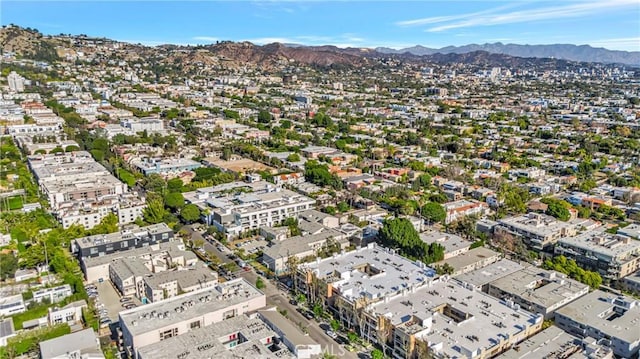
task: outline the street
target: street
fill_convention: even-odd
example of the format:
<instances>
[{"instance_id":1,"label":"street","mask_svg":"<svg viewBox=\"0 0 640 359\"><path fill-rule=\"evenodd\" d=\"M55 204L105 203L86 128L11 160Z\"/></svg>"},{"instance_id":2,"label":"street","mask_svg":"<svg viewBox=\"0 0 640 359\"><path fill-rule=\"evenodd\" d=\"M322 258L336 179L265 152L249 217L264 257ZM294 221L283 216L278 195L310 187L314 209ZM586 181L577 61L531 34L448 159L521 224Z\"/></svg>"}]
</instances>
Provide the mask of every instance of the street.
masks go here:
<instances>
[{"instance_id":1,"label":"street","mask_svg":"<svg viewBox=\"0 0 640 359\"><path fill-rule=\"evenodd\" d=\"M297 307L291 304L286 293L280 290L270 281L263 277L265 287L261 290L265 293L267 306L275 306L281 310L286 310L286 317L300 328L305 326L308 333L311 338L321 345L323 352L327 352L339 358L358 359L356 353L349 352L341 345L327 335L324 330L316 320L310 320L304 317L301 313L297 311ZM227 253L219 251L217 247L219 243L215 240L209 241L204 238L202 234L195 230L190 226L185 226L184 228L190 233L192 240L203 240L203 250L214 255L224 264L234 262L228 258ZM254 286L259 275L253 270L240 270L236 272L238 277L242 277Z\"/></svg>"}]
</instances>

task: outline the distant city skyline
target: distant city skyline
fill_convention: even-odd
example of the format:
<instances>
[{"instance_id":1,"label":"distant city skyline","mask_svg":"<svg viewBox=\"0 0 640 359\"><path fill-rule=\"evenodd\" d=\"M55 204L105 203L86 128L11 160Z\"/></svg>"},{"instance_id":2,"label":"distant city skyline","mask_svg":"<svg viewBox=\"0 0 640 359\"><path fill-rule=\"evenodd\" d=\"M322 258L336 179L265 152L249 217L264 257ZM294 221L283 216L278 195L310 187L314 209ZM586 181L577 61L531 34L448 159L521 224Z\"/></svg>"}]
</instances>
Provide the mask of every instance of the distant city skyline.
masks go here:
<instances>
[{"instance_id":1,"label":"distant city skyline","mask_svg":"<svg viewBox=\"0 0 640 359\"><path fill-rule=\"evenodd\" d=\"M420 45L433 48L498 42L521 44L583 44L615 50L640 51L640 0L566 1L363 1L161 1L25 1L5 0L0 3L2 25L12 24L35 28L46 34L83 34L148 45L173 44L206 44L224 40L245 41L261 44L276 42L309 45L334 45L340 47L388 47L397 49Z\"/></svg>"}]
</instances>

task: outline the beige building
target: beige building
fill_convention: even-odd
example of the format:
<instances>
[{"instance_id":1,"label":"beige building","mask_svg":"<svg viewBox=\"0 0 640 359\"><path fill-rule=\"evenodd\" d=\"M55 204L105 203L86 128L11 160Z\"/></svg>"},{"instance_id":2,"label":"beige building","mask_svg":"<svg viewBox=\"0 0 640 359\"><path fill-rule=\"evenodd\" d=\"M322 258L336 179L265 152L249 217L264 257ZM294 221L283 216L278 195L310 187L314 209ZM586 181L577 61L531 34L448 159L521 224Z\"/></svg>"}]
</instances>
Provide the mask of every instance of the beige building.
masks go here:
<instances>
[{"instance_id":1,"label":"beige building","mask_svg":"<svg viewBox=\"0 0 640 359\"><path fill-rule=\"evenodd\" d=\"M206 327L224 320L240 316L266 306L266 296L242 278L218 284L214 287L206 288L118 313L122 332L124 348L130 357L138 358L138 349L176 337L197 329Z\"/></svg>"}]
</instances>

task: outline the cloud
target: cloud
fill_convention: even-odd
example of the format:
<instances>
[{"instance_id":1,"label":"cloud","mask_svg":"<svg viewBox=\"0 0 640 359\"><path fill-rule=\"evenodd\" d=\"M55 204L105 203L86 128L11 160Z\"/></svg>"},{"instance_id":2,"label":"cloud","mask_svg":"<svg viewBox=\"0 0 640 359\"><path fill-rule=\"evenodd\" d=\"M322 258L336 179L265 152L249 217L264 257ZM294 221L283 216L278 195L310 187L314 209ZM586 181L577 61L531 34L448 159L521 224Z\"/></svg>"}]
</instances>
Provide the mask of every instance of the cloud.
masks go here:
<instances>
[{"instance_id":1,"label":"cloud","mask_svg":"<svg viewBox=\"0 0 640 359\"><path fill-rule=\"evenodd\" d=\"M448 30L474 27L481 26L491 26L505 24L533 22L553 19L572 18L586 16L603 12L609 10L629 8L638 8L638 0L608 0L600 1L594 0L592 1L585 1L559 6L549 6L532 9L505 12L508 8L519 5L523 5L523 3L517 3L476 12L449 16L441 16L410 20L400 21L395 24L399 26L415 26L436 24L440 25L427 28L426 32L440 32Z\"/></svg>"},{"instance_id":2,"label":"cloud","mask_svg":"<svg viewBox=\"0 0 640 359\"><path fill-rule=\"evenodd\" d=\"M266 37L241 40L251 42L255 44L262 45L277 42L281 43L300 44L312 46L327 45L333 45L339 47L362 47L366 40L363 38L357 36L356 34L347 33L334 36L318 35L303 35L292 37Z\"/></svg>"},{"instance_id":3,"label":"cloud","mask_svg":"<svg viewBox=\"0 0 640 359\"><path fill-rule=\"evenodd\" d=\"M296 41L290 38L278 37L263 37L261 38L246 39L241 41L247 41L255 44L262 45L273 43L297 43Z\"/></svg>"},{"instance_id":4,"label":"cloud","mask_svg":"<svg viewBox=\"0 0 640 359\"><path fill-rule=\"evenodd\" d=\"M595 47L603 47L609 49L629 51L640 51L640 37L630 37L626 38L615 38L587 41L588 44Z\"/></svg>"},{"instance_id":5,"label":"cloud","mask_svg":"<svg viewBox=\"0 0 640 359\"><path fill-rule=\"evenodd\" d=\"M193 40L209 42L214 42L219 41L219 38L208 36L196 36L192 38Z\"/></svg>"}]
</instances>

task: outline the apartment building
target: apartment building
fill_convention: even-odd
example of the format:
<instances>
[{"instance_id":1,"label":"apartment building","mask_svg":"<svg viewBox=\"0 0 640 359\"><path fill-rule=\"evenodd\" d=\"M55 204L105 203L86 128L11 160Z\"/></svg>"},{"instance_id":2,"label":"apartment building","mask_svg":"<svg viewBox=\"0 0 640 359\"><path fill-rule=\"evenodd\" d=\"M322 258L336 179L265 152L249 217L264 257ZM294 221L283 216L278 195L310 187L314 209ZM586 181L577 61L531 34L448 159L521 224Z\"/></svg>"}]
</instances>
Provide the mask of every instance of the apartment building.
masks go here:
<instances>
[{"instance_id":1,"label":"apartment building","mask_svg":"<svg viewBox=\"0 0 640 359\"><path fill-rule=\"evenodd\" d=\"M80 300L68 304L68 305L61 307L55 307L49 308L48 317L47 317L49 325L55 325L63 323L67 323L71 325L76 323L80 323L83 319L82 310L87 307L87 302L84 300Z\"/></svg>"},{"instance_id":2,"label":"apartment building","mask_svg":"<svg viewBox=\"0 0 640 359\"><path fill-rule=\"evenodd\" d=\"M38 155L28 156L28 163L39 185L42 192L47 198L56 216L65 229L74 224L79 224L88 229L100 223L103 217L115 212L122 224L130 223L140 216L145 205L143 200L136 195L127 191L127 186L114 177L101 165L94 161L93 157L86 151Z\"/></svg>"},{"instance_id":3,"label":"apartment building","mask_svg":"<svg viewBox=\"0 0 640 359\"><path fill-rule=\"evenodd\" d=\"M631 297L625 296L620 296L596 290L555 311L555 324L562 329L571 334L583 338L589 337L603 340L613 351L616 356L627 358L637 357L640 346L640 302Z\"/></svg>"},{"instance_id":4,"label":"apartment building","mask_svg":"<svg viewBox=\"0 0 640 359\"><path fill-rule=\"evenodd\" d=\"M348 328L353 330L366 340L392 350L394 358L422 357L427 351L437 357L460 356L483 358L495 355L538 331L542 324L542 316L533 314L483 293L469 289L461 283L444 277L437 277L434 270L419 262L413 262L387 249L372 244L367 247L301 266L298 270L296 287L312 299L317 297Z\"/></svg>"},{"instance_id":5,"label":"apartment building","mask_svg":"<svg viewBox=\"0 0 640 359\"><path fill-rule=\"evenodd\" d=\"M219 324L225 320L241 316L249 312L254 311L266 305L266 296L242 278L230 281L221 283L211 288L207 288L184 294L162 301L139 307L119 313L119 318L125 350L130 357L141 358L138 351L142 348L165 341L171 338L180 336L198 329L207 327L216 328L211 324Z\"/></svg>"},{"instance_id":6,"label":"apartment building","mask_svg":"<svg viewBox=\"0 0 640 359\"><path fill-rule=\"evenodd\" d=\"M7 317L5 316L10 316L15 314L24 312L26 309L25 304L23 298L21 294L16 295L0 297L0 316Z\"/></svg>"},{"instance_id":7,"label":"apartment building","mask_svg":"<svg viewBox=\"0 0 640 359\"><path fill-rule=\"evenodd\" d=\"M151 158L143 158L145 159L133 160L131 161L131 165L135 167L140 172L147 176L154 173L167 176L170 175L175 175L187 171L192 171L202 166L200 163L186 158L165 158L161 159Z\"/></svg>"},{"instance_id":8,"label":"apartment building","mask_svg":"<svg viewBox=\"0 0 640 359\"><path fill-rule=\"evenodd\" d=\"M570 334L555 326L551 326L532 337L516 345L506 352L496 358L499 359L536 359L541 358L550 359L577 358L588 359L614 359L613 351L592 338L587 338L583 339Z\"/></svg>"},{"instance_id":9,"label":"apartment building","mask_svg":"<svg viewBox=\"0 0 640 359\"><path fill-rule=\"evenodd\" d=\"M446 264L453 269L452 276L458 276L487 266L498 261L502 258L501 254L485 247L476 247L456 256L448 258L432 264L433 267L439 266L443 266Z\"/></svg>"},{"instance_id":10,"label":"apartment building","mask_svg":"<svg viewBox=\"0 0 640 359\"><path fill-rule=\"evenodd\" d=\"M446 214L445 223L448 224L462 219L469 216L474 216L481 217L487 214L489 210L489 208L487 204L483 202L463 200L459 200L451 202L443 204Z\"/></svg>"},{"instance_id":11,"label":"apartment building","mask_svg":"<svg viewBox=\"0 0 640 359\"><path fill-rule=\"evenodd\" d=\"M577 281L570 279L565 275L554 271L550 271L530 266L498 279L488 284L487 293L499 299L509 301L530 312L543 315L545 319L552 319L555 311L559 308L588 293L589 287Z\"/></svg>"},{"instance_id":12,"label":"apartment building","mask_svg":"<svg viewBox=\"0 0 640 359\"><path fill-rule=\"evenodd\" d=\"M191 330L188 335L181 335L168 339L156 344L143 347L138 351L138 359L171 359L180 358L199 359L216 358L225 359L244 358L285 359L302 358L295 355L282 343L284 339L263 320L256 316L244 316L228 319L213 326Z\"/></svg>"},{"instance_id":13,"label":"apartment building","mask_svg":"<svg viewBox=\"0 0 640 359\"><path fill-rule=\"evenodd\" d=\"M444 247L444 259L448 259L467 252L470 248L472 242L466 240L461 237L454 234L445 233L437 231L425 232L419 234L421 240L428 244L437 243Z\"/></svg>"},{"instance_id":14,"label":"apartment building","mask_svg":"<svg viewBox=\"0 0 640 359\"><path fill-rule=\"evenodd\" d=\"M93 329L89 328L83 330L52 339L39 342L40 356L41 359L61 359L80 358L105 359L100 346L99 339Z\"/></svg>"},{"instance_id":15,"label":"apartment building","mask_svg":"<svg viewBox=\"0 0 640 359\"><path fill-rule=\"evenodd\" d=\"M539 251L550 248L561 238L576 235L576 226L571 222L566 222L560 221L551 216L535 213L529 213L524 215L500 219L494 230L496 234L511 234L516 235L522 238L524 242L532 248Z\"/></svg>"},{"instance_id":16,"label":"apartment building","mask_svg":"<svg viewBox=\"0 0 640 359\"><path fill-rule=\"evenodd\" d=\"M596 271L604 278L615 280L622 278L635 272L640 270L640 241L634 239L630 237L619 234L612 234L605 232L602 227L598 230L586 232L573 237L562 238L558 242L555 248L555 255L562 255L570 259L575 260L578 265L586 269Z\"/></svg>"},{"instance_id":17,"label":"apartment building","mask_svg":"<svg viewBox=\"0 0 640 359\"><path fill-rule=\"evenodd\" d=\"M63 285L51 288L46 288L38 290L33 293L33 301L40 302L47 301L50 303L56 303L61 301L67 297L73 294L73 290L69 284L65 284Z\"/></svg>"},{"instance_id":18,"label":"apartment building","mask_svg":"<svg viewBox=\"0 0 640 359\"><path fill-rule=\"evenodd\" d=\"M165 223L161 223L143 227L139 227L132 229L123 230L113 233L96 235L75 239L71 244L71 251L81 259L85 257L94 257L106 255L121 251L125 251L134 248L139 248L149 246L158 243L167 242L172 240L174 236L173 232Z\"/></svg>"},{"instance_id":19,"label":"apartment building","mask_svg":"<svg viewBox=\"0 0 640 359\"><path fill-rule=\"evenodd\" d=\"M486 293L488 290L488 286L490 283L515 272L522 270L524 267L519 263L503 258L498 261L481 268L455 276L454 278L469 288L472 288L477 291L482 291Z\"/></svg>"},{"instance_id":20,"label":"apartment building","mask_svg":"<svg viewBox=\"0 0 640 359\"><path fill-rule=\"evenodd\" d=\"M207 224L213 225L223 232L231 236L235 236L245 231L265 226L272 227L278 225L288 218L295 218L302 212L314 208L315 200L311 198L286 189L283 189L265 181L252 182L254 183L237 182L199 189L194 192L183 193L186 200L199 206L205 212L204 219Z\"/></svg>"},{"instance_id":21,"label":"apartment building","mask_svg":"<svg viewBox=\"0 0 640 359\"><path fill-rule=\"evenodd\" d=\"M142 261L146 268L153 273L158 273L173 268L177 268L192 267L198 262L198 258L193 252L186 249L183 243L176 241L170 242L161 242L145 246L96 257L80 257L81 267L88 282L92 282L110 279L111 273L111 265L120 260L137 260Z\"/></svg>"},{"instance_id":22,"label":"apartment building","mask_svg":"<svg viewBox=\"0 0 640 359\"><path fill-rule=\"evenodd\" d=\"M392 350L394 358L422 357L428 351L437 357L456 356L487 358L497 354L538 331L541 327L543 318L481 292L475 291L448 277L437 277L434 270L419 262L413 262L387 249L372 244L366 247L300 266L297 273L295 286L313 300L317 298L348 328L352 329L366 340Z\"/></svg>"}]
</instances>

